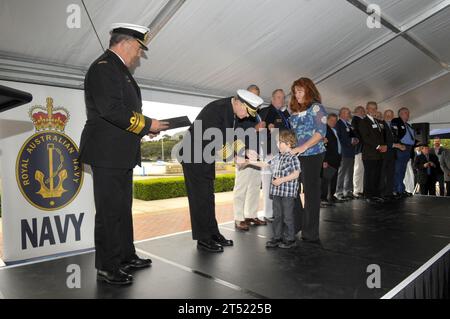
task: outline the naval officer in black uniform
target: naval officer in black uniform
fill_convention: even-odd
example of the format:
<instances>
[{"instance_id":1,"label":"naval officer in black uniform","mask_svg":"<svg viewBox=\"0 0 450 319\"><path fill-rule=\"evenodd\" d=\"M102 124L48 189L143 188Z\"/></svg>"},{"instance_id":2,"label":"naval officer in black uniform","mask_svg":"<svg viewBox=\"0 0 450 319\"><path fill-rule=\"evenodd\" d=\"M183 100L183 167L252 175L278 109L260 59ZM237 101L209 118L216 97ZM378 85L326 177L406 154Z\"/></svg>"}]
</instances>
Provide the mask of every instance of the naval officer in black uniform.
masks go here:
<instances>
[{"instance_id":1,"label":"naval officer in black uniform","mask_svg":"<svg viewBox=\"0 0 450 319\"><path fill-rule=\"evenodd\" d=\"M204 156L204 152L210 143L219 137L212 139L204 138L203 134L210 128L215 128L220 130L222 136L221 145L226 144L226 129L235 129L239 119L255 117L259 106L263 104L263 100L256 95L246 90L239 90L236 96L215 101L207 105L201 112L183 140L182 149L182 163L189 203L193 239L198 241L197 247L202 250L215 253L222 253L224 246L233 246L233 241L227 239L220 233L215 215L214 181L215 177L215 161L207 161ZM253 159L258 156L254 152L250 152ZM210 154L214 156L218 154Z\"/></svg>"},{"instance_id":2,"label":"naval officer in black uniform","mask_svg":"<svg viewBox=\"0 0 450 319\"><path fill-rule=\"evenodd\" d=\"M151 266L151 260L140 259L136 254L133 242L132 205L132 186L133 168L141 163L140 142L145 135L153 136L168 128L166 123L146 117L142 114L142 105L141 92L130 71L137 67L145 49L147 50L146 44L149 30L144 27L127 24L113 24L111 33L110 48L91 65L85 78L85 100L87 112L87 121L81 136L80 149L80 159L82 163L90 165L93 173L94 193L96 211L95 224L95 265L98 271L96 279L112 284L131 284L133 278L127 271Z\"/></svg>"}]
</instances>

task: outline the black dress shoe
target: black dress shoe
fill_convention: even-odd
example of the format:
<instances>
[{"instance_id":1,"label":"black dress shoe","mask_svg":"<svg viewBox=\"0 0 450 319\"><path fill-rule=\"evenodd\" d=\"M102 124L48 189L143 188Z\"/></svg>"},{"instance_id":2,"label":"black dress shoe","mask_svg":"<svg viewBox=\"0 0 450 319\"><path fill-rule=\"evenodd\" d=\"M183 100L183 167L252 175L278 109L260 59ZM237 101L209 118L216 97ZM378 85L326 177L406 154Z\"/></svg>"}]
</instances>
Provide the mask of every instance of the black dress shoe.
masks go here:
<instances>
[{"instance_id":1,"label":"black dress shoe","mask_svg":"<svg viewBox=\"0 0 450 319\"><path fill-rule=\"evenodd\" d=\"M129 270L136 269L141 269L150 267L152 263L152 260L150 259L142 259L137 257L129 261L122 263L120 269L125 272Z\"/></svg>"},{"instance_id":2,"label":"black dress shoe","mask_svg":"<svg viewBox=\"0 0 450 319\"><path fill-rule=\"evenodd\" d=\"M226 239L222 234L216 234L218 235L213 235L211 239L213 240L222 246L226 247L230 247L234 245L233 241L231 240Z\"/></svg>"},{"instance_id":3,"label":"black dress shoe","mask_svg":"<svg viewBox=\"0 0 450 319\"><path fill-rule=\"evenodd\" d=\"M120 269L120 272L125 275L131 280L133 280L133 276L125 271L126 270Z\"/></svg>"},{"instance_id":4,"label":"black dress shoe","mask_svg":"<svg viewBox=\"0 0 450 319\"><path fill-rule=\"evenodd\" d=\"M127 285L132 284L133 281L132 276L121 271L120 270L112 272L100 270L98 270L97 275L97 280L103 282L105 282L112 285Z\"/></svg>"},{"instance_id":5,"label":"black dress shoe","mask_svg":"<svg viewBox=\"0 0 450 319\"><path fill-rule=\"evenodd\" d=\"M379 203L385 203L386 201L386 200L380 197L373 197L372 199Z\"/></svg>"},{"instance_id":6,"label":"black dress shoe","mask_svg":"<svg viewBox=\"0 0 450 319\"><path fill-rule=\"evenodd\" d=\"M343 198L339 198L335 196L333 196L330 201L330 202L335 203L346 203L344 202L348 201Z\"/></svg>"},{"instance_id":7,"label":"black dress shoe","mask_svg":"<svg viewBox=\"0 0 450 319\"><path fill-rule=\"evenodd\" d=\"M353 200L357 198L357 196L356 198L353 194L349 194L343 197L344 199L350 201L348 200Z\"/></svg>"},{"instance_id":8,"label":"black dress shoe","mask_svg":"<svg viewBox=\"0 0 450 319\"><path fill-rule=\"evenodd\" d=\"M403 192L402 196L405 198L412 197L413 195L414 194L404 191L406 192Z\"/></svg>"},{"instance_id":9,"label":"black dress shoe","mask_svg":"<svg viewBox=\"0 0 450 319\"><path fill-rule=\"evenodd\" d=\"M223 253L224 251L223 246L211 239L207 240L198 240L197 244L197 248L204 251L214 253Z\"/></svg>"}]
</instances>

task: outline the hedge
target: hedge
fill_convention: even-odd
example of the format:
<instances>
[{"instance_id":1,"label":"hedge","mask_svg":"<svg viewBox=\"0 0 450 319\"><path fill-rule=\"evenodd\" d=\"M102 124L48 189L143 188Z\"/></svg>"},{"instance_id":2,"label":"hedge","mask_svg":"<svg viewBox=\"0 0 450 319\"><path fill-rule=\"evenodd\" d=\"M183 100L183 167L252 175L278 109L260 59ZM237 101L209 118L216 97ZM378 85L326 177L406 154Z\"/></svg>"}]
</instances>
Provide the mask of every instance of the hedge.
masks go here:
<instances>
[{"instance_id":1,"label":"hedge","mask_svg":"<svg viewBox=\"0 0 450 319\"><path fill-rule=\"evenodd\" d=\"M183 177L177 177L173 178L165 178L134 181L134 198L146 201L183 197L187 196ZM235 174L225 174L217 176L215 183L215 192L218 193L233 191L234 186ZM1 216L1 194L0 196L0 218Z\"/></svg>"},{"instance_id":2,"label":"hedge","mask_svg":"<svg viewBox=\"0 0 450 319\"><path fill-rule=\"evenodd\" d=\"M141 200L148 201L183 197L187 196L184 179L183 177L176 177L174 178L146 179L146 180L134 181L134 198ZM225 174L217 176L215 183L215 192L219 193L232 191L234 186L235 174Z\"/></svg>"}]
</instances>

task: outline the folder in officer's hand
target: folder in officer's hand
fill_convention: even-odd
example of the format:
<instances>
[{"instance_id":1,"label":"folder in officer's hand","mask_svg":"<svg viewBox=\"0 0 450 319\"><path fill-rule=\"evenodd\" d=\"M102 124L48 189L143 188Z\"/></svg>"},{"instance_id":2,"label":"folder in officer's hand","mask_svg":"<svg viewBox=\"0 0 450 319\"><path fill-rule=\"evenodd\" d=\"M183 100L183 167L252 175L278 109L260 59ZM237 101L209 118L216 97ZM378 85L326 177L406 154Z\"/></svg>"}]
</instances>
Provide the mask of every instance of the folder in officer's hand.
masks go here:
<instances>
[{"instance_id":1,"label":"folder in officer's hand","mask_svg":"<svg viewBox=\"0 0 450 319\"><path fill-rule=\"evenodd\" d=\"M192 124L187 116L183 116L183 117L172 118L170 119L160 120L163 122L167 122L169 123L169 127L168 130L179 128L188 127Z\"/></svg>"}]
</instances>

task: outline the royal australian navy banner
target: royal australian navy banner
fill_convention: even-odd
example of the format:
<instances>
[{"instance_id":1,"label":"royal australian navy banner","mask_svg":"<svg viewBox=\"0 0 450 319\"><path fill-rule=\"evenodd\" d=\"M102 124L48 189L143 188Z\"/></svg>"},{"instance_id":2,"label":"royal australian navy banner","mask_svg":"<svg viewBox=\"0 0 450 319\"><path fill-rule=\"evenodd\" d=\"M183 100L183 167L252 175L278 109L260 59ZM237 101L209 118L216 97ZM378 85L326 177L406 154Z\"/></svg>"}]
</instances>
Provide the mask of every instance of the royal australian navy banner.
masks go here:
<instances>
[{"instance_id":1,"label":"royal australian navy banner","mask_svg":"<svg viewBox=\"0 0 450 319\"><path fill-rule=\"evenodd\" d=\"M2 209L4 258L6 262L20 261L45 256L93 248L94 222L95 212L93 194L92 179L87 167L83 167L78 160L80 135L85 122L85 108L83 91L1 81L0 84L31 93L34 100L29 104L4 112L0 114L0 176L2 184Z\"/></svg>"}]
</instances>

